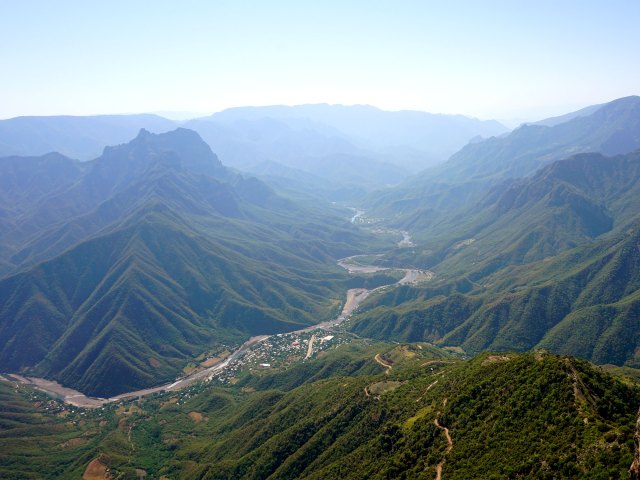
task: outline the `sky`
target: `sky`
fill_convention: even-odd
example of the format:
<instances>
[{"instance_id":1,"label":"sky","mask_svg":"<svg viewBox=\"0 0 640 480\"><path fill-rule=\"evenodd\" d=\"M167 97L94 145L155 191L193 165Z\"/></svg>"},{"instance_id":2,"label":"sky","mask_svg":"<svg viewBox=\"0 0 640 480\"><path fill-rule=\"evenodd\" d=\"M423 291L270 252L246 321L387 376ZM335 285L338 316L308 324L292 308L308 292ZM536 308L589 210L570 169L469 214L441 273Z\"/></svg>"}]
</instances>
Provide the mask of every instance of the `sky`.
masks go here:
<instances>
[{"instance_id":1,"label":"sky","mask_svg":"<svg viewBox=\"0 0 640 480\"><path fill-rule=\"evenodd\" d=\"M399 0L193 1L133 1L0 0L0 118L29 115L177 112L210 113L234 106L313 103L368 104L387 110L413 109L435 113L462 114L484 119L495 118L510 123L540 119L640 92L640 0L551 0L415 1Z\"/></svg>"}]
</instances>

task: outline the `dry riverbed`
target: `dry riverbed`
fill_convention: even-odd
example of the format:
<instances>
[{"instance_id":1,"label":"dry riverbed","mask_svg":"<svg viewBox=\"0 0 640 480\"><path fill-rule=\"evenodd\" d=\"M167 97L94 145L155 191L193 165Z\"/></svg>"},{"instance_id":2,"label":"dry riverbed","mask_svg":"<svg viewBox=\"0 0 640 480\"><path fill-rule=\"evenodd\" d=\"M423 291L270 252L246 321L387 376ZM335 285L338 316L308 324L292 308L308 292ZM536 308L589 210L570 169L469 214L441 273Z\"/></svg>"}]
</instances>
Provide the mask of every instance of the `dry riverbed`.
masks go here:
<instances>
[{"instance_id":1,"label":"dry riverbed","mask_svg":"<svg viewBox=\"0 0 640 480\"><path fill-rule=\"evenodd\" d=\"M38 389L73 406L87 408L97 408L109 403L140 397L164 391L174 391L182 389L197 381L209 378L239 358L254 345L270 337L266 335L251 338L224 360L216 363L204 369L178 379L174 382L150 388L125 393L109 398L98 398L90 397L70 388L65 387L54 381L35 377L31 377L15 374L4 374L7 380L33 386ZM322 329L328 330L342 322L349 317L366 298L376 291L391 286L387 285L370 290L362 288L350 289L346 292L346 301L340 314L336 319L308 327L292 333L299 333ZM367 265L358 262L359 258L366 257L361 255L344 258L338 261L338 265L353 273L372 273L390 268L382 267ZM434 276L433 272L410 269L394 269L404 271L405 276L395 284L402 285L429 280ZM306 359L311 355L309 350ZM309 347L312 349L313 341Z\"/></svg>"}]
</instances>

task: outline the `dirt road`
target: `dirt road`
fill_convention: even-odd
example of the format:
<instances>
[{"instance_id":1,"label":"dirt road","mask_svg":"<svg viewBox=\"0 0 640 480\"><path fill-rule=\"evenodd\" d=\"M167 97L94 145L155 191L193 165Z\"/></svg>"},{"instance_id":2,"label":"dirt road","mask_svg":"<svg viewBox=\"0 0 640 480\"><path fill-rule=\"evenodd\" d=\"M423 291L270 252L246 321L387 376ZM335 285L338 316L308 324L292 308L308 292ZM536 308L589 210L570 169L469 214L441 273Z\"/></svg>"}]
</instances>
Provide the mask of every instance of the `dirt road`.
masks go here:
<instances>
[{"instance_id":1,"label":"dirt road","mask_svg":"<svg viewBox=\"0 0 640 480\"><path fill-rule=\"evenodd\" d=\"M439 423L438 416L441 414L438 412L433 422L436 427L442 431L446 439L447 443L447 448L444 454L448 455L451 451L453 447L453 441L448 428L443 426ZM441 480L442 476L442 469L445 461L444 459L436 466L436 480ZM446 405L447 398L443 401L443 405Z\"/></svg>"},{"instance_id":2,"label":"dirt road","mask_svg":"<svg viewBox=\"0 0 640 480\"><path fill-rule=\"evenodd\" d=\"M164 384L159 386L121 394L110 398L100 398L90 397L70 388L65 387L54 381L35 377L27 377L10 373L10 377L21 383L35 386L36 388L64 401L64 402L74 406L86 408L97 408L109 403L116 402L121 400L140 397L163 391L172 391L179 390L186 387L199 380L209 377L214 373L224 368L234 360L243 355L249 347L268 338L268 336L257 336L249 339L237 350L224 361L206 369L183 378L177 380L170 384Z\"/></svg>"},{"instance_id":3,"label":"dirt road","mask_svg":"<svg viewBox=\"0 0 640 480\"><path fill-rule=\"evenodd\" d=\"M374 360L385 368L385 374L388 374L389 372L392 368L392 364L391 364L383 359L380 355L381 354L377 354L374 356Z\"/></svg>"},{"instance_id":4,"label":"dirt road","mask_svg":"<svg viewBox=\"0 0 640 480\"><path fill-rule=\"evenodd\" d=\"M447 427L443 427L439 422L438 418L437 418L435 419L434 420L434 425L438 428L442 430L445 437L448 445L446 451L447 455L451 451L453 447L453 443L452 438L450 435L449 430Z\"/></svg>"},{"instance_id":5,"label":"dirt road","mask_svg":"<svg viewBox=\"0 0 640 480\"><path fill-rule=\"evenodd\" d=\"M34 377L28 377L15 374L5 374L10 380L33 386L73 406L88 408L98 408L105 404L127 399L140 397L164 391L174 391L182 389L202 379L209 378L218 371L223 369L232 362L243 355L251 346L270 337L265 335L250 338L238 349L222 362L200 371L176 380L172 383L125 393L109 398L96 398L87 396L80 392L61 385L55 381ZM345 304L340 314L336 319L314 325L291 333L299 333L320 329L329 329L347 319L364 300L374 292L390 286L386 285L370 290L362 288L348 289ZM353 256L339 260L337 264L353 273L368 273L390 269L385 267L352 264L353 259L359 256ZM400 269L405 272L405 276L395 284L403 285L432 278L433 272L409 269ZM314 339L313 335L305 358L309 358ZM383 363L379 360L375 360L387 368L387 373L391 366Z\"/></svg>"},{"instance_id":6,"label":"dirt road","mask_svg":"<svg viewBox=\"0 0 640 480\"><path fill-rule=\"evenodd\" d=\"M310 339L309 342L307 351L306 355L304 359L306 360L306 359L310 358L313 352L313 344L315 340L315 334L313 334Z\"/></svg>"}]
</instances>

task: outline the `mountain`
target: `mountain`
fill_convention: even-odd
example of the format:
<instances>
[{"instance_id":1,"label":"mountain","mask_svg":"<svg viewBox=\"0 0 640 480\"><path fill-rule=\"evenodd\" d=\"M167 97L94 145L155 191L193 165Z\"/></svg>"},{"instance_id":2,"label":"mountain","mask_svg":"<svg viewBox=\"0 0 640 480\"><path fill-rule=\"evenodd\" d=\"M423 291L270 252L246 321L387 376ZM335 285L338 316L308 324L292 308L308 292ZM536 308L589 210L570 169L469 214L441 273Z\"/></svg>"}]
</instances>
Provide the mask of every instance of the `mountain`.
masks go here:
<instances>
[{"instance_id":1,"label":"mountain","mask_svg":"<svg viewBox=\"0 0 640 480\"><path fill-rule=\"evenodd\" d=\"M437 264L440 271L465 275L476 280L507 265L520 264L543 259L574 247L590 242L611 231L623 231L637 216L640 206L640 151L626 155L608 157L598 154L580 154L544 167L533 176L507 181L492 188L487 195L475 205L429 225L429 251L413 255L412 262L431 268ZM420 216L416 215L406 226L412 229L420 229Z\"/></svg>"},{"instance_id":2,"label":"mountain","mask_svg":"<svg viewBox=\"0 0 640 480\"><path fill-rule=\"evenodd\" d=\"M462 178L519 177L528 175L539 169L543 165L575 153L588 152L599 152L609 156L624 153L640 148L640 97L633 96L619 99L602 106L589 115L580 116L569 121L550 127L542 125L524 125L503 138L495 138L469 145L452 157L442 169L448 172L441 178L458 179Z\"/></svg>"},{"instance_id":3,"label":"mountain","mask_svg":"<svg viewBox=\"0 0 640 480\"><path fill-rule=\"evenodd\" d=\"M422 286L404 287L381 294L362 305L350 328L359 335L403 341L431 340L441 344L459 346L471 354L486 350L527 350L540 347L589 359L595 362L634 366L640 365L637 356L640 340L636 334L640 293L640 225L637 219L627 230L543 260L515 267L508 265L484 276L448 275L446 269L437 266L440 280Z\"/></svg>"},{"instance_id":4,"label":"mountain","mask_svg":"<svg viewBox=\"0 0 640 480\"><path fill-rule=\"evenodd\" d=\"M94 395L110 395L174 379L190 360L204 352L260 334L293 330L333 317L339 308L347 277L334 261L365 246L365 235L326 208L302 208L281 197L259 180L228 171L195 132L180 128L158 136L144 130L130 143L108 148L94 161L81 163L58 155L24 159L0 159L0 171L15 172L3 178L5 221L13 227L2 233L4 278L0 280L0 363L5 371L29 370ZM37 194L15 196L17 189ZM61 163L68 173L58 175ZM35 165L30 176L24 170Z\"/></svg>"},{"instance_id":5,"label":"mountain","mask_svg":"<svg viewBox=\"0 0 640 480\"><path fill-rule=\"evenodd\" d=\"M142 128L158 133L176 129L177 123L156 115L141 114L135 115L60 116L18 117L0 121L0 157L12 155L27 156L37 156L52 152L58 152L69 157L82 160L88 160L98 157L105 146L122 143L133 137Z\"/></svg>"},{"instance_id":6,"label":"mountain","mask_svg":"<svg viewBox=\"0 0 640 480\"><path fill-rule=\"evenodd\" d=\"M531 176L503 181L492 188L477 204L430 223L427 247L389 253L384 261L389 265L401 263L434 270L436 279L421 286L407 286L371 297L350 326L356 334L387 340L412 341L430 340L461 347L473 354L486 350L525 350L540 347L589 359L595 362L637 366L636 350L640 343L633 332L638 318L637 301L640 292L638 254L640 215L640 151L610 157L595 153L579 154L547 165ZM417 214L413 222L421 221Z\"/></svg>"},{"instance_id":7,"label":"mountain","mask_svg":"<svg viewBox=\"0 0 640 480\"><path fill-rule=\"evenodd\" d=\"M424 345L401 345L394 348L376 344L358 351L337 350L302 367L271 373L254 372L234 386L205 385L104 409L90 410L68 409L40 394L0 381L0 414L2 458L0 473L5 478L78 478L84 473L128 477L225 479L294 478L316 479L413 478L625 478L634 457L634 437L640 390L637 385L617 379L584 361L537 352L526 354L484 354L468 362L435 355L434 349ZM373 359L376 354L394 365L387 375ZM332 371L322 379L308 380L328 368Z\"/></svg>"},{"instance_id":8,"label":"mountain","mask_svg":"<svg viewBox=\"0 0 640 480\"><path fill-rule=\"evenodd\" d=\"M575 118L586 116L591 114L602 107L605 104L599 104L595 105L592 105L573 112L554 117L547 118L536 122L526 122L527 124L548 126L550 127L564 123Z\"/></svg>"},{"instance_id":9,"label":"mountain","mask_svg":"<svg viewBox=\"0 0 640 480\"><path fill-rule=\"evenodd\" d=\"M640 147L640 97L634 96L616 100L602 106L591 113L553 126L537 125L524 125L507 135L469 144L453 155L444 163L409 179L393 189L372 194L369 200L371 208L390 215L414 216L421 213L433 216L432 210L449 210L478 201L493 186L507 179L529 176L545 165L577 153L597 152L609 155L628 153Z\"/></svg>"},{"instance_id":10,"label":"mountain","mask_svg":"<svg viewBox=\"0 0 640 480\"><path fill-rule=\"evenodd\" d=\"M481 136L485 137L504 133L508 130L496 121L482 121L458 115L441 115L415 111L403 111L391 112L364 105L348 106L320 104L314 105L233 108L190 122L185 125L199 132L205 140L212 144L231 165L246 168L257 159L263 161L277 161L288 166L298 167L297 162L304 158L329 156L337 154L358 155L410 170L416 170L444 160L474 137Z\"/></svg>"},{"instance_id":11,"label":"mountain","mask_svg":"<svg viewBox=\"0 0 640 480\"><path fill-rule=\"evenodd\" d=\"M173 130L179 125L195 131L221 156L226 165L256 174L264 171L264 163L314 174L313 190L325 200L343 200L351 202L374 189L395 185L407 177L409 173L443 160L473 137L504 133L507 129L495 121L481 121L457 115L436 115L423 112L386 112L369 106L303 105L292 107L246 107L226 110L207 117L178 122L155 115L106 115L82 117L64 116L40 117L21 117L0 121L0 155L38 156L55 151L68 157L85 161L98 157L105 146L126 142L142 128L158 133ZM275 185L289 178L272 178ZM303 192L301 187L294 194Z\"/></svg>"}]
</instances>

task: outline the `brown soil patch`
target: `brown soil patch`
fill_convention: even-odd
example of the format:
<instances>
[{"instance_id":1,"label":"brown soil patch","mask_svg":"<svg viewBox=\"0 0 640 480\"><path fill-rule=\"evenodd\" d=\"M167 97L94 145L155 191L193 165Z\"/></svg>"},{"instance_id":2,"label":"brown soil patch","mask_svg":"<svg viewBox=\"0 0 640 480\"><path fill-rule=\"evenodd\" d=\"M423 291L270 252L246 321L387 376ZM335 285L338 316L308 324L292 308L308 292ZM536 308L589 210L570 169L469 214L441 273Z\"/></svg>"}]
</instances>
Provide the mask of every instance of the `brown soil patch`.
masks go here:
<instances>
[{"instance_id":1,"label":"brown soil patch","mask_svg":"<svg viewBox=\"0 0 640 480\"><path fill-rule=\"evenodd\" d=\"M163 409L166 408L171 405L177 403L178 400L177 397L171 397L166 401L161 403L161 407L159 408Z\"/></svg>"},{"instance_id":2,"label":"brown soil patch","mask_svg":"<svg viewBox=\"0 0 640 480\"><path fill-rule=\"evenodd\" d=\"M241 387L241 392L246 393L252 393L256 391L256 389L252 387L243 387L242 389Z\"/></svg>"},{"instance_id":3,"label":"brown soil patch","mask_svg":"<svg viewBox=\"0 0 640 480\"><path fill-rule=\"evenodd\" d=\"M184 367L183 369L183 373L188 376L195 372L199 370L198 366L192 363L191 363Z\"/></svg>"},{"instance_id":4,"label":"brown soil patch","mask_svg":"<svg viewBox=\"0 0 640 480\"><path fill-rule=\"evenodd\" d=\"M195 422L198 423L202 421L203 420L203 416L202 414L198 412L193 411L188 413L189 417Z\"/></svg>"},{"instance_id":5,"label":"brown soil patch","mask_svg":"<svg viewBox=\"0 0 640 480\"><path fill-rule=\"evenodd\" d=\"M218 364L218 363L222 362L223 358L219 357L211 357L213 358L209 358L201 363L200 365L203 367L208 368Z\"/></svg>"},{"instance_id":6,"label":"brown soil patch","mask_svg":"<svg viewBox=\"0 0 640 480\"><path fill-rule=\"evenodd\" d=\"M490 355L482 362L482 366L494 363L505 362L511 360L511 357L510 357L506 355Z\"/></svg>"},{"instance_id":7,"label":"brown soil patch","mask_svg":"<svg viewBox=\"0 0 640 480\"><path fill-rule=\"evenodd\" d=\"M461 347L457 346L445 346L441 348L444 350L456 353L464 354L465 352Z\"/></svg>"},{"instance_id":8,"label":"brown soil patch","mask_svg":"<svg viewBox=\"0 0 640 480\"><path fill-rule=\"evenodd\" d=\"M67 448L73 448L84 444L89 440L85 438L73 438L61 444L60 443L60 447L64 449Z\"/></svg>"},{"instance_id":9,"label":"brown soil patch","mask_svg":"<svg viewBox=\"0 0 640 480\"><path fill-rule=\"evenodd\" d=\"M368 387L368 392L374 395L378 395L392 391L399 387L403 383L396 381L384 381L378 382L373 384Z\"/></svg>"},{"instance_id":10,"label":"brown soil patch","mask_svg":"<svg viewBox=\"0 0 640 480\"><path fill-rule=\"evenodd\" d=\"M161 365L160 361L158 359L154 358L149 358L149 360L148 360L150 365L155 368L159 368Z\"/></svg>"},{"instance_id":11,"label":"brown soil patch","mask_svg":"<svg viewBox=\"0 0 640 480\"><path fill-rule=\"evenodd\" d=\"M128 422L126 418L121 418L118 423L118 429L122 431L123 432L127 432Z\"/></svg>"},{"instance_id":12,"label":"brown soil patch","mask_svg":"<svg viewBox=\"0 0 640 480\"><path fill-rule=\"evenodd\" d=\"M108 468L98 457L90 462L85 471L83 475L83 480L103 480L112 478L108 472Z\"/></svg>"},{"instance_id":13,"label":"brown soil patch","mask_svg":"<svg viewBox=\"0 0 640 480\"><path fill-rule=\"evenodd\" d=\"M116 411L117 416L127 415L131 415L135 413L139 413L143 411L137 406L135 405L132 405L128 406L128 408L124 406L120 406Z\"/></svg>"}]
</instances>

